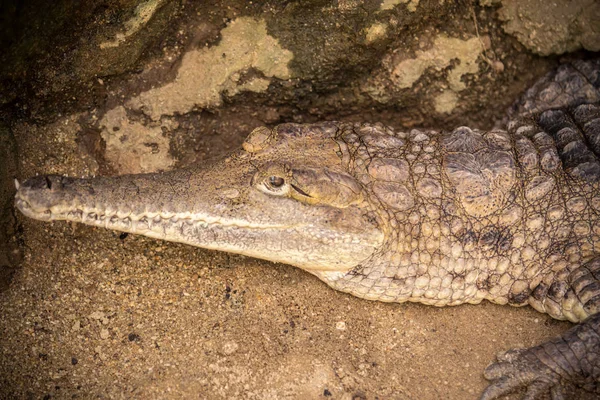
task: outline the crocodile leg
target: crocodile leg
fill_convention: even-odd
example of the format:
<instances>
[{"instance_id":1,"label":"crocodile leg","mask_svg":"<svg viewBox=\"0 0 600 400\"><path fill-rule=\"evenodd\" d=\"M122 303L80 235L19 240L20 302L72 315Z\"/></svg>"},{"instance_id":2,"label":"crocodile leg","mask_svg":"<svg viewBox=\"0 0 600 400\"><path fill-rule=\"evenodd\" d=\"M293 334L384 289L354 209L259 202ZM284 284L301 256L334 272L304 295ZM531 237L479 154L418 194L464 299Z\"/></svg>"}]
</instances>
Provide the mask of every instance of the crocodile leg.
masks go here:
<instances>
[{"instance_id":1,"label":"crocodile leg","mask_svg":"<svg viewBox=\"0 0 600 400\"><path fill-rule=\"evenodd\" d=\"M578 303L573 307L579 309L578 315L590 315L584 321L569 330L561 336L550 340L537 346L526 349L513 349L504 353L484 371L484 377L492 382L481 396L481 400L493 400L521 388L527 388L524 399L534 399L550 391L553 400L565 398L565 389L571 384L592 392L600 393L600 256L596 258L571 272L567 279L554 285L564 289L546 291L543 299L539 295L535 302L555 302L561 298L563 303Z\"/></svg>"}]
</instances>

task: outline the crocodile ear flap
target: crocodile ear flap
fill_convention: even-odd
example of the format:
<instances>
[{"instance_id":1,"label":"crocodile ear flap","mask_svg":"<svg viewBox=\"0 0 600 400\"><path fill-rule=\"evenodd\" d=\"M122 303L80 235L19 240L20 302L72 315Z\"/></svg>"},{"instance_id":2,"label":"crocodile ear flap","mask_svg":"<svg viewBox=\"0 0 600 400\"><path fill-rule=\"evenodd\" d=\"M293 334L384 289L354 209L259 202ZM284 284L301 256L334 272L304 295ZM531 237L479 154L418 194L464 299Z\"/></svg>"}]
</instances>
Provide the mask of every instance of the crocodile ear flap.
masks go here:
<instances>
[{"instance_id":1,"label":"crocodile ear flap","mask_svg":"<svg viewBox=\"0 0 600 400\"><path fill-rule=\"evenodd\" d=\"M357 181L352 177L348 175L327 170L328 169L312 169L309 168L300 170L293 170L290 185L293 190L290 191L290 196L298 200L311 204L324 204L339 208L344 208L363 202L363 196L361 188Z\"/></svg>"}]
</instances>

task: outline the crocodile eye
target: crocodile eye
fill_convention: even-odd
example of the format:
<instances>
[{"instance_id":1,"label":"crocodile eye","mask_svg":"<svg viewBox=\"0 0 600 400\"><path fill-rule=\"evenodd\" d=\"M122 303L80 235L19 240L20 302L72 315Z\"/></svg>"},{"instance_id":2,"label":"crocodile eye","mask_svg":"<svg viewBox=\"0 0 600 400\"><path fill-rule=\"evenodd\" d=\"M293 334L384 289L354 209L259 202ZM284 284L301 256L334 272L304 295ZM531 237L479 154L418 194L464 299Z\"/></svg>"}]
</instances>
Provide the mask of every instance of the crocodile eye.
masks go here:
<instances>
[{"instance_id":1,"label":"crocodile eye","mask_svg":"<svg viewBox=\"0 0 600 400\"><path fill-rule=\"evenodd\" d=\"M283 178L279 176L270 176L268 179L269 185L274 188L279 188L283 186L285 182L284 178Z\"/></svg>"}]
</instances>

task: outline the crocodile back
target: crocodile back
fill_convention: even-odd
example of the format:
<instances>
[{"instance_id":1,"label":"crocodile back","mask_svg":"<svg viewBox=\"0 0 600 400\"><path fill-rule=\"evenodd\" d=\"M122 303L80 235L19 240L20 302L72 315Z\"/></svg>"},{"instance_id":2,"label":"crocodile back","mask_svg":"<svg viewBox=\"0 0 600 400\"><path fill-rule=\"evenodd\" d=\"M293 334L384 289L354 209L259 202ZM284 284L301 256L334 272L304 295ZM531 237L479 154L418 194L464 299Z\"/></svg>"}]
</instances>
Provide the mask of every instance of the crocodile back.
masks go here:
<instances>
[{"instance_id":1,"label":"crocodile back","mask_svg":"<svg viewBox=\"0 0 600 400\"><path fill-rule=\"evenodd\" d=\"M357 124L341 126L337 138L347 167L363 185L386 227L386 244L369 260L347 273L326 274L320 277L337 289L362 297L384 301L413 301L440 306L479 302L484 298L501 304L530 305L550 313L531 296L538 287L548 287L569 275L600 252L600 106L590 101L598 100L598 62L580 66L588 75L571 68L571 76L562 69L526 94L526 112L509 122L506 130L480 131L462 126L450 132L424 131L396 132L380 125ZM551 109L542 111L532 106L531 98L544 97ZM561 89L551 102L551 92Z\"/></svg>"}]
</instances>

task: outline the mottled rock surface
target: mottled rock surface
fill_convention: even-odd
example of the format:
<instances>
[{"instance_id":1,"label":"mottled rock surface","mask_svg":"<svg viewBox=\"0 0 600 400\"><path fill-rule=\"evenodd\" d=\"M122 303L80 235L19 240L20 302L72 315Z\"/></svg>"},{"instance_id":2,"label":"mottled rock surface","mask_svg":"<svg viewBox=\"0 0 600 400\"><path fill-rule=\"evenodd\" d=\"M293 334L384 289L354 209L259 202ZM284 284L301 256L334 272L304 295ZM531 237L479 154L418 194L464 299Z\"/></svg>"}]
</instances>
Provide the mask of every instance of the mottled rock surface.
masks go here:
<instances>
[{"instance_id":1,"label":"mottled rock surface","mask_svg":"<svg viewBox=\"0 0 600 400\"><path fill-rule=\"evenodd\" d=\"M528 0L524 1L512 0L479 0L482 5L500 4L499 12L499 18L505 22L504 27L505 32L516 37L522 44L535 53L543 55L561 54L582 49L593 51L600 51L600 5L597 1L591 0L559 1Z\"/></svg>"},{"instance_id":2,"label":"mottled rock surface","mask_svg":"<svg viewBox=\"0 0 600 400\"><path fill-rule=\"evenodd\" d=\"M17 167L17 154L15 138L8 127L0 122L0 159L2 163L0 170L0 292L8 288L17 269L21 260L21 250L18 245L19 238L15 212L12 199L14 195L15 191L13 180L18 174Z\"/></svg>"}]
</instances>

